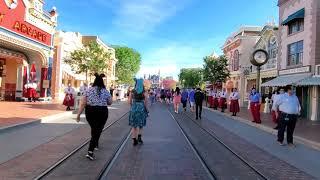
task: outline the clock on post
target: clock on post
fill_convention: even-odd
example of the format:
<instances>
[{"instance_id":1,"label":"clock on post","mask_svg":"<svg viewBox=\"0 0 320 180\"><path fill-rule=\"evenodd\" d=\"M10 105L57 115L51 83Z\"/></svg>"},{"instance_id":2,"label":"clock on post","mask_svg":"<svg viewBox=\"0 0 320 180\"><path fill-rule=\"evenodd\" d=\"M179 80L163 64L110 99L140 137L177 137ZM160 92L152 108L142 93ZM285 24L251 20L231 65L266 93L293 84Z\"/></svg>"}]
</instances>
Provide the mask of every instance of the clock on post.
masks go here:
<instances>
[{"instance_id":1,"label":"clock on post","mask_svg":"<svg viewBox=\"0 0 320 180\"><path fill-rule=\"evenodd\" d=\"M256 90L260 92L260 76L261 66L267 63L269 59L269 55L268 55L267 51L266 51L262 49L258 49L259 50L255 50L253 53L251 60L250 59L251 63L255 66L257 66L257 73L256 86Z\"/></svg>"}]
</instances>

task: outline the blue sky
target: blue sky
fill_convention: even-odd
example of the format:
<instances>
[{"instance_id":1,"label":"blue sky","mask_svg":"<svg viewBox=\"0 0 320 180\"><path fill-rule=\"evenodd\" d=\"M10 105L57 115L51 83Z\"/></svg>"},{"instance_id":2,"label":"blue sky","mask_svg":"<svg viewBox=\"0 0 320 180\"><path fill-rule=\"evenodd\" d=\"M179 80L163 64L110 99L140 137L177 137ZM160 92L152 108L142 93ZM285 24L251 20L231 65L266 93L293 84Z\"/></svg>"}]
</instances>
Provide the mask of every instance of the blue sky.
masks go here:
<instances>
[{"instance_id":1,"label":"blue sky","mask_svg":"<svg viewBox=\"0 0 320 180\"><path fill-rule=\"evenodd\" d=\"M138 76L143 76L143 74L153 74L161 71L162 76L173 76L176 78L180 68L187 67L202 67L202 57L211 54L214 50L217 54L221 54L221 47L228 36L242 25L258 25L262 26L267 22L273 18L278 23L278 13L277 0L80 0L76 1L56 0L46 0L46 10L56 5L59 15L59 24L58 29L66 31L75 31L85 35L99 35L107 44L124 45L134 48L142 54L142 65Z\"/></svg>"}]
</instances>

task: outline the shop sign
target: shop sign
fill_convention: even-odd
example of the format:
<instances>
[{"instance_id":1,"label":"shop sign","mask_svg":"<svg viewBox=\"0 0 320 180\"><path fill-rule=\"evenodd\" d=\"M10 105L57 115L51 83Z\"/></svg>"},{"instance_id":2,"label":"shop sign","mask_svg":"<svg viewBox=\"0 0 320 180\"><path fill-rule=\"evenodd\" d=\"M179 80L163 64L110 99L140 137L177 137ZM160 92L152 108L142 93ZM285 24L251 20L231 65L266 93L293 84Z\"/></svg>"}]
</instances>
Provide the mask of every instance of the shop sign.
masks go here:
<instances>
[{"instance_id":1,"label":"shop sign","mask_svg":"<svg viewBox=\"0 0 320 180\"><path fill-rule=\"evenodd\" d=\"M32 27L25 24L26 23L21 23L20 21L16 21L14 24L13 29L31 37L34 39L41 40L39 41L46 42L47 35L39 31L34 28L32 28Z\"/></svg>"},{"instance_id":2,"label":"shop sign","mask_svg":"<svg viewBox=\"0 0 320 180\"><path fill-rule=\"evenodd\" d=\"M46 45L51 47L51 39L52 37L50 33L46 32L35 26L25 21L25 16L27 12L28 14L28 10L23 1L21 0L12 0L8 1L4 0L0 0L0 27L1 27L13 32L29 38Z\"/></svg>"},{"instance_id":3,"label":"shop sign","mask_svg":"<svg viewBox=\"0 0 320 180\"><path fill-rule=\"evenodd\" d=\"M287 69L279 71L279 75L283 75L294 74L303 73L307 73L311 71L311 67L310 66L306 66L304 67L289 69Z\"/></svg>"}]
</instances>

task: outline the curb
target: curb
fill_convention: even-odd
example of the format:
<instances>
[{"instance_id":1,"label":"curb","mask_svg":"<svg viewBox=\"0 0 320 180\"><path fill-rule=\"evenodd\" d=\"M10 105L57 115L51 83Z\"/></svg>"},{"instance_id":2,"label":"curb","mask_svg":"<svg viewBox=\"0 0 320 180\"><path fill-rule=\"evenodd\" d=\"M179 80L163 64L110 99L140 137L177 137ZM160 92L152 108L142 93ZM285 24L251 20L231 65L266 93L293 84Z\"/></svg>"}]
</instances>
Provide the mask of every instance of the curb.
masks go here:
<instances>
[{"instance_id":1,"label":"curb","mask_svg":"<svg viewBox=\"0 0 320 180\"><path fill-rule=\"evenodd\" d=\"M56 114L48 116L47 116L37 119L25 122L12 125L0 127L0 133L2 133L6 131L22 127L25 127L30 125L39 124L43 122L49 122L56 119L64 117L70 116L73 114L70 112L65 112Z\"/></svg>"},{"instance_id":2,"label":"curb","mask_svg":"<svg viewBox=\"0 0 320 180\"><path fill-rule=\"evenodd\" d=\"M228 117L233 120L237 121L241 121L240 122L257 128L273 135L277 135L277 133L278 131L274 129L261 124L257 124L253 123L252 122L240 117L227 116L225 113L222 113L218 111L215 111L207 107L204 107L204 109L206 109L212 112ZM320 143L306 139L302 137L298 136L294 136L295 140L299 143L305 145L318 151L320 151Z\"/></svg>"}]
</instances>

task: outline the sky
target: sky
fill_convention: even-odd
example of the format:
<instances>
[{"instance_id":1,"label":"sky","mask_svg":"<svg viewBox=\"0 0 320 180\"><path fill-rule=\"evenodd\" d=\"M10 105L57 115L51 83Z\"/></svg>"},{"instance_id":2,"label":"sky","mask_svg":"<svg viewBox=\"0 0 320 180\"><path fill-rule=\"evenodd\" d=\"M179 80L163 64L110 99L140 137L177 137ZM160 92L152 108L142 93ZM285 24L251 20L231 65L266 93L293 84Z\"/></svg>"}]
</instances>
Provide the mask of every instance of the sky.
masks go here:
<instances>
[{"instance_id":1,"label":"sky","mask_svg":"<svg viewBox=\"0 0 320 180\"><path fill-rule=\"evenodd\" d=\"M121 45L130 47L135 49L142 55L142 61L141 68L137 76L141 77L145 74L156 74L160 71L162 77L172 76L176 79L181 68L203 67L203 57L204 57L214 52L219 55L222 54L221 47L228 36L239 28L244 25L257 26L263 26L269 21L275 20L278 23L278 13L277 0L79 0L75 1L67 0L46 0L46 9L50 10L54 5L59 13L57 30L80 32L82 35L97 35L106 43L112 45Z\"/></svg>"}]
</instances>

